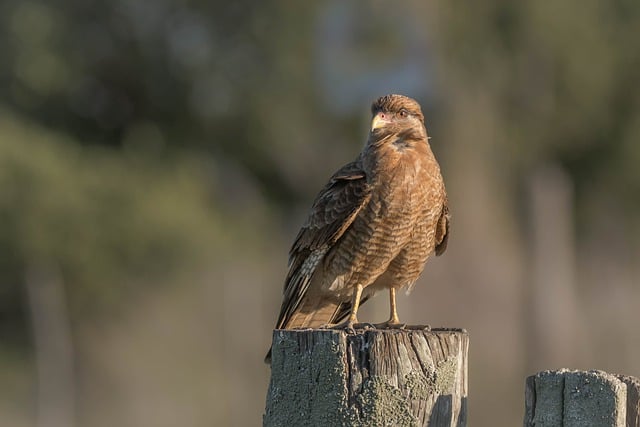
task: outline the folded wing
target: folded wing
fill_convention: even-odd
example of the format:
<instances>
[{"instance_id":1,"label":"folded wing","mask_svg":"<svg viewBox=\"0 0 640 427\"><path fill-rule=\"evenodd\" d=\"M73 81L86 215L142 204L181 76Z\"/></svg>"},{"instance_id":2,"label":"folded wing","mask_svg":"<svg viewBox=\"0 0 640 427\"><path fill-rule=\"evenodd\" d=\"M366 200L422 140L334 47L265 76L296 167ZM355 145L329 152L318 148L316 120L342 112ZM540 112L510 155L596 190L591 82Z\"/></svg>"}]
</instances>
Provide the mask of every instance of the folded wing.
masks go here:
<instances>
[{"instance_id":1,"label":"folded wing","mask_svg":"<svg viewBox=\"0 0 640 427\"><path fill-rule=\"evenodd\" d=\"M312 275L327 253L351 225L357 215L370 198L370 189L360 162L357 160L346 165L336 172L315 199L308 218L296 237L289 254L289 268L284 287L284 297L276 329L286 328L291 317L301 305L309 288ZM337 314L342 314L343 309L339 309Z\"/></svg>"}]
</instances>

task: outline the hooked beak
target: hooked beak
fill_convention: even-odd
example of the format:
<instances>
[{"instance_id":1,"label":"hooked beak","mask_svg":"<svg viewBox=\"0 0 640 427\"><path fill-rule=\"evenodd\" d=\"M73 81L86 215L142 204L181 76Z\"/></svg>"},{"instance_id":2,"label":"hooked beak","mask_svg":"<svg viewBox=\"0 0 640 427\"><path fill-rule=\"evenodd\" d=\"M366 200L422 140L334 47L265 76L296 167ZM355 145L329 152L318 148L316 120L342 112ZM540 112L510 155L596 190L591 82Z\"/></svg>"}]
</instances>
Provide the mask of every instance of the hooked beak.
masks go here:
<instances>
[{"instance_id":1,"label":"hooked beak","mask_svg":"<svg viewBox=\"0 0 640 427\"><path fill-rule=\"evenodd\" d=\"M375 131L374 130L384 126L389 123L390 123L390 114L388 113L382 112L378 112L373 118L371 124L371 131Z\"/></svg>"}]
</instances>

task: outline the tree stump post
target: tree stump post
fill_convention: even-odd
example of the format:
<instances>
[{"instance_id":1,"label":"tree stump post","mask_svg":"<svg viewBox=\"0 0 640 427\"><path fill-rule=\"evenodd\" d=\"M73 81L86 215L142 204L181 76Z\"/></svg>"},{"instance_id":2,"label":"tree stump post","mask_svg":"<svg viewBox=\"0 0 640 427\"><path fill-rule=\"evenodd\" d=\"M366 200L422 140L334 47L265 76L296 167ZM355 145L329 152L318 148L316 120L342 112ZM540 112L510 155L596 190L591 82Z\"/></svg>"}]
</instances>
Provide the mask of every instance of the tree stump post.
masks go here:
<instances>
[{"instance_id":1,"label":"tree stump post","mask_svg":"<svg viewBox=\"0 0 640 427\"><path fill-rule=\"evenodd\" d=\"M524 427L640 427L639 404L640 381L633 377L612 375L601 371L572 371L564 369L556 371L543 371L526 379Z\"/></svg>"},{"instance_id":2,"label":"tree stump post","mask_svg":"<svg viewBox=\"0 0 640 427\"><path fill-rule=\"evenodd\" d=\"M467 410L467 357L469 340L466 331L458 329L425 329L420 326L404 329L373 329L357 330L353 333L337 330L310 329L306 330L276 330L273 337L271 377L263 420L263 426L446 426L451 427L466 426Z\"/></svg>"}]
</instances>

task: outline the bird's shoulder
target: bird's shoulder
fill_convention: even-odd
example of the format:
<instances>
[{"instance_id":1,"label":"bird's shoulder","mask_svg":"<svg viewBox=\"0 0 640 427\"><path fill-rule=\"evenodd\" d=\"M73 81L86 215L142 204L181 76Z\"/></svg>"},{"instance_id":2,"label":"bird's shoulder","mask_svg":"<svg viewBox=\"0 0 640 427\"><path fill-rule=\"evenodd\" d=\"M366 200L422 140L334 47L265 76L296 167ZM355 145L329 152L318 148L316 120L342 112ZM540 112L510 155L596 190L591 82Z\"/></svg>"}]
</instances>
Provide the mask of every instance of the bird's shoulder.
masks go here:
<instances>
[{"instance_id":1,"label":"bird's shoulder","mask_svg":"<svg viewBox=\"0 0 640 427\"><path fill-rule=\"evenodd\" d=\"M333 174L327 183L315 198L306 221L299 232L292 246L290 256L302 250L312 250L330 246L335 243L349 226L357 214L369 199L371 190L360 158L345 165Z\"/></svg>"}]
</instances>

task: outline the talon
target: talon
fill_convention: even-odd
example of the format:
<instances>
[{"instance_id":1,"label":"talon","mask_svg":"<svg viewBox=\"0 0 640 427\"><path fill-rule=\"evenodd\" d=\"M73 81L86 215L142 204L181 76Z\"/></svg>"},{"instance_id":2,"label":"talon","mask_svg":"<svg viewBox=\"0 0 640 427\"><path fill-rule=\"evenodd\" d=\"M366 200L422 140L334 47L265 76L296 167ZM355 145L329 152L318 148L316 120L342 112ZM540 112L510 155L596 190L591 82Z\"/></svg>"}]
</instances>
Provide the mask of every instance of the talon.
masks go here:
<instances>
[{"instance_id":1,"label":"talon","mask_svg":"<svg viewBox=\"0 0 640 427\"><path fill-rule=\"evenodd\" d=\"M359 306L361 298L363 287L361 284L358 284L352 296L351 301L351 309L347 320L338 324L331 325L327 325L327 329L331 329L344 330L348 333L355 334L354 325L358 324L357 313Z\"/></svg>"},{"instance_id":2,"label":"talon","mask_svg":"<svg viewBox=\"0 0 640 427\"><path fill-rule=\"evenodd\" d=\"M378 329L404 329L408 326L404 323L401 323L397 321L388 320L388 321L382 323L376 324L374 326Z\"/></svg>"},{"instance_id":3,"label":"talon","mask_svg":"<svg viewBox=\"0 0 640 427\"><path fill-rule=\"evenodd\" d=\"M346 332L351 334L355 334L355 330L354 327L357 323L357 319L354 321L350 319L340 323L330 326L326 329L343 330L347 331Z\"/></svg>"}]
</instances>

